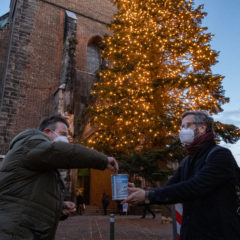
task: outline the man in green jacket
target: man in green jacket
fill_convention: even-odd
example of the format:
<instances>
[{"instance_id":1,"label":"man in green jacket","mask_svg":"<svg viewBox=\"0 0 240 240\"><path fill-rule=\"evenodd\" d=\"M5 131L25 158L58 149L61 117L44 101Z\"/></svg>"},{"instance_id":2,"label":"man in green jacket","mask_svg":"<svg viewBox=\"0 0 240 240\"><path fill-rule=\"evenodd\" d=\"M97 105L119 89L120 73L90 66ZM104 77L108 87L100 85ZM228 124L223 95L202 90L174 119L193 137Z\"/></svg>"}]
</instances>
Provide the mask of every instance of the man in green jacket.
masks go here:
<instances>
[{"instance_id":1,"label":"man in green jacket","mask_svg":"<svg viewBox=\"0 0 240 240\"><path fill-rule=\"evenodd\" d=\"M52 116L43 120L40 124L38 129L27 129L16 136L10 143L10 149L5 157L0 170L0 240L53 240L54 238L58 223L62 213L67 214L73 212L75 207L73 203L69 202L64 203L64 185L57 169L84 168L92 168L104 170L106 168L118 172L118 164L115 159L80 145L68 143L68 122L60 116Z\"/></svg>"}]
</instances>

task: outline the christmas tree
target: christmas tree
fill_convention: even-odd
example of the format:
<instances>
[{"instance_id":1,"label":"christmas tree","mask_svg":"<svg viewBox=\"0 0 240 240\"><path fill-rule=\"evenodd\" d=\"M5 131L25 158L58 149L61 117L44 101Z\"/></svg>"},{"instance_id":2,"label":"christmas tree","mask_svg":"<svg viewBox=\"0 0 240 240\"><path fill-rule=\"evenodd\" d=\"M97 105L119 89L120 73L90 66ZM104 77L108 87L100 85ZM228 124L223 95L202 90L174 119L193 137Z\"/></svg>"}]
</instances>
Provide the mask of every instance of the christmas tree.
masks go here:
<instances>
[{"instance_id":1,"label":"christmas tree","mask_svg":"<svg viewBox=\"0 0 240 240\"><path fill-rule=\"evenodd\" d=\"M178 134L182 114L188 110L206 110L213 114L223 111L221 105L230 101L224 95L222 84L223 76L211 73L211 66L217 63L218 52L210 48L210 42L213 35L207 32L207 28L201 26L202 20L206 14L203 10L203 5L195 6L193 1L181 0L114 0L118 10L109 28L112 34L103 38L104 49L102 55L103 59L108 62L108 66L99 73L100 79L96 84L92 95L96 97L95 104L90 109L92 122L98 129L93 137L88 140L87 145L96 149L119 153L129 153L135 150L143 150L164 149ZM238 134L238 129L231 129L234 133ZM220 128L224 126L219 123Z\"/></svg>"}]
</instances>

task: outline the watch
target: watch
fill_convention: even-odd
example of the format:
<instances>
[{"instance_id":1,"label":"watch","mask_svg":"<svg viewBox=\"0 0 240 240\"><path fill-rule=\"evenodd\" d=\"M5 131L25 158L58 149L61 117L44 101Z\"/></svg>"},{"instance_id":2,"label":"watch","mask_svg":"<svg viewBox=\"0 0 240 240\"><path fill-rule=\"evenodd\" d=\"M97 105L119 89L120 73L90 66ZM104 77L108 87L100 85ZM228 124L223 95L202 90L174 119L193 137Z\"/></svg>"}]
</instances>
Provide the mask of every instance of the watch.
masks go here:
<instances>
[{"instance_id":1,"label":"watch","mask_svg":"<svg viewBox=\"0 0 240 240\"><path fill-rule=\"evenodd\" d=\"M145 191L145 199L144 203L146 204L150 204L149 195L149 191Z\"/></svg>"}]
</instances>

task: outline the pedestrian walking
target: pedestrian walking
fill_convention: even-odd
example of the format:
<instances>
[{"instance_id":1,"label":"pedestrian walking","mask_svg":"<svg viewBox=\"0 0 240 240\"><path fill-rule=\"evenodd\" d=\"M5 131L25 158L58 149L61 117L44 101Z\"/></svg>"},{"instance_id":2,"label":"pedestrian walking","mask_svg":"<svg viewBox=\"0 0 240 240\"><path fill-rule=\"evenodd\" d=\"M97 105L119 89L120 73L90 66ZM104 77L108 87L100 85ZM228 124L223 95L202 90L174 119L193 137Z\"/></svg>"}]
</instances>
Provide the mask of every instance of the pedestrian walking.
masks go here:
<instances>
[{"instance_id":1,"label":"pedestrian walking","mask_svg":"<svg viewBox=\"0 0 240 240\"><path fill-rule=\"evenodd\" d=\"M82 189L79 189L77 195L76 199L77 209L77 213L80 215L82 215L85 209L85 204L84 199L82 193Z\"/></svg>"},{"instance_id":2,"label":"pedestrian walking","mask_svg":"<svg viewBox=\"0 0 240 240\"><path fill-rule=\"evenodd\" d=\"M104 215L107 215L107 210L109 203L109 196L104 192L102 196L102 204L104 212Z\"/></svg>"},{"instance_id":3,"label":"pedestrian walking","mask_svg":"<svg viewBox=\"0 0 240 240\"><path fill-rule=\"evenodd\" d=\"M7 240L13 239L20 240L31 240L35 239L44 240L53 240L58 223L62 214L66 215L70 214L76 210L74 202L64 202L64 185L60 177L58 169L82 168L93 168L102 170L106 168L116 171L118 170L118 163L114 158L108 157L103 154L85 147L78 144L72 144L68 142L68 123L62 116L50 116L41 122L38 129L28 129L18 134L10 143L10 149L5 157L0 170L0 240Z\"/></svg>"},{"instance_id":4,"label":"pedestrian walking","mask_svg":"<svg viewBox=\"0 0 240 240\"><path fill-rule=\"evenodd\" d=\"M129 184L129 197L123 202L134 203L144 203L166 204L183 203L183 210L182 223L180 235L181 240L240 240L240 219L239 212L240 206L235 187L238 183L237 175L239 170L236 162L231 152L226 148L216 145L215 136L213 129L213 119L207 114L201 111L185 112L182 118L181 130L179 136L182 143L188 153L187 157L182 161L174 176L170 179L165 186L147 191L139 188L135 188L133 184Z\"/></svg>"},{"instance_id":5,"label":"pedestrian walking","mask_svg":"<svg viewBox=\"0 0 240 240\"><path fill-rule=\"evenodd\" d=\"M116 200L117 206L117 210L119 215L123 215L122 209L123 207L121 203L121 200Z\"/></svg>"},{"instance_id":6,"label":"pedestrian walking","mask_svg":"<svg viewBox=\"0 0 240 240\"><path fill-rule=\"evenodd\" d=\"M145 218L147 213L147 212L151 213L153 220L156 216L155 213L151 210L150 205L151 204L143 204L143 216L142 214L141 218Z\"/></svg>"}]
</instances>

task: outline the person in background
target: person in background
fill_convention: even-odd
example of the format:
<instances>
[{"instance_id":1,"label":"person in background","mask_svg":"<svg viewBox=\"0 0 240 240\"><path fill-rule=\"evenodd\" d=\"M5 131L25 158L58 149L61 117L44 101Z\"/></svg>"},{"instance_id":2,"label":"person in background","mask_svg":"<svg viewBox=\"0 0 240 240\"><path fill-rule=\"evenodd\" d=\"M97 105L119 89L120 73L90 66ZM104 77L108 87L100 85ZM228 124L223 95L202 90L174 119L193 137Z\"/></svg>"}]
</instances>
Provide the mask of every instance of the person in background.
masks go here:
<instances>
[{"instance_id":1,"label":"person in background","mask_svg":"<svg viewBox=\"0 0 240 240\"><path fill-rule=\"evenodd\" d=\"M135 204L139 203L166 204L183 203L183 214L180 235L181 240L240 240L240 205L235 187L239 183L237 178L239 169L235 160L231 152L226 148L216 145L215 136L213 128L213 120L207 113L200 111L193 111L184 113L182 119L181 130L179 135L180 139L188 154L181 163L175 174L169 180L165 186L147 191L139 188L135 188L133 184L129 183L129 196L124 202Z\"/></svg>"},{"instance_id":2,"label":"person in background","mask_svg":"<svg viewBox=\"0 0 240 240\"><path fill-rule=\"evenodd\" d=\"M153 220L156 216L155 213L151 210L150 205L151 204L145 204L144 202L143 207L143 215L141 217L142 219L146 217L147 212L151 213L152 215Z\"/></svg>"},{"instance_id":3,"label":"person in background","mask_svg":"<svg viewBox=\"0 0 240 240\"><path fill-rule=\"evenodd\" d=\"M64 194L65 188L60 176L58 169L83 168L93 168L103 170L107 168L116 172L118 171L118 163L113 157L109 157L103 154L85 147L78 144L72 144L68 142L68 133L69 123L62 117L57 115L46 118L42 121L37 129L28 129L18 134L10 143L10 149L5 157L0 170L0 239L5 240L11 239L24 240L53 240L55 235L59 220L62 214L67 215L76 211L74 202L64 202Z\"/></svg>"},{"instance_id":4,"label":"person in background","mask_svg":"<svg viewBox=\"0 0 240 240\"><path fill-rule=\"evenodd\" d=\"M102 196L102 204L104 212L104 215L107 215L107 210L109 203L109 196L104 192Z\"/></svg>"},{"instance_id":5,"label":"person in background","mask_svg":"<svg viewBox=\"0 0 240 240\"><path fill-rule=\"evenodd\" d=\"M153 219L157 216L155 214L151 209L150 204L148 204L144 203L143 206L143 213L141 217L141 218L145 218L147 213L147 212L151 213ZM149 186L147 189L146 187L146 190L150 190Z\"/></svg>"},{"instance_id":6,"label":"person in background","mask_svg":"<svg viewBox=\"0 0 240 240\"><path fill-rule=\"evenodd\" d=\"M76 201L77 207L77 213L80 215L82 215L85 209L85 204L84 199L82 193L83 195L83 190L80 188L77 193Z\"/></svg>"},{"instance_id":7,"label":"person in background","mask_svg":"<svg viewBox=\"0 0 240 240\"><path fill-rule=\"evenodd\" d=\"M128 209L128 203L124 203L122 206L122 211L123 215L127 215Z\"/></svg>"},{"instance_id":8,"label":"person in background","mask_svg":"<svg viewBox=\"0 0 240 240\"><path fill-rule=\"evenodd\" d=\"M122 209L123 207L122 208L121 200L116 200L117 206L117 211L119 215L123 215Z\"/></svg>"}]
</instances>

